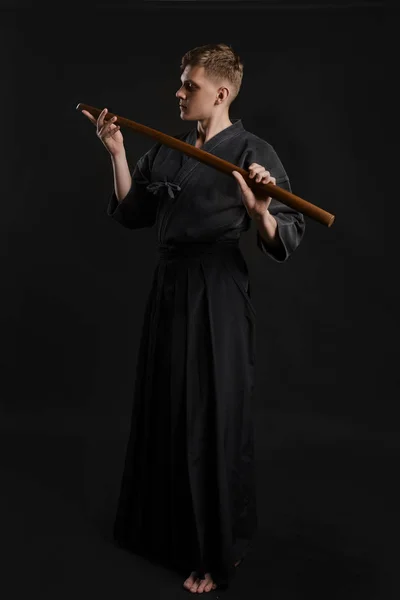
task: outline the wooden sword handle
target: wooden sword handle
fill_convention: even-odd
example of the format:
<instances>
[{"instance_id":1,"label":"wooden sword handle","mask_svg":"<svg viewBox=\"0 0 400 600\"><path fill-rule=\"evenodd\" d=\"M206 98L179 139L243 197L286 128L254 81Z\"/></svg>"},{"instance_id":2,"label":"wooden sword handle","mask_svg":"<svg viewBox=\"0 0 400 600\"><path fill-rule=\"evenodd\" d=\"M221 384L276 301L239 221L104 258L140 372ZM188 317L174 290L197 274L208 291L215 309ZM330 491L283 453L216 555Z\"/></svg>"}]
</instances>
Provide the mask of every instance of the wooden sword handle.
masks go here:
<instances>
[{"instance_id":1,"label":"wooden sword handle","mask_svg":"<svg viewBox=\"0 0 400 600\"><path fill-rule=\"evenodd\" d=\"M194 158L216 169L229 175L234 171L238 171L244 178L248 186L255 191L277 199L284 204L309 217L329 227L333 224L336 216L278 186L273 184L257 182L249 178L249 173L243 169L208 152L154 129L113 113L107 112L104 120L108 120L114 116L118 119L113 123L121 126L125 126L145 135L149 136L168 146ZM97 119L102 110L87 104L79 103L75 110L85 110L90 113Z\"/></svg>"}]
</instances>

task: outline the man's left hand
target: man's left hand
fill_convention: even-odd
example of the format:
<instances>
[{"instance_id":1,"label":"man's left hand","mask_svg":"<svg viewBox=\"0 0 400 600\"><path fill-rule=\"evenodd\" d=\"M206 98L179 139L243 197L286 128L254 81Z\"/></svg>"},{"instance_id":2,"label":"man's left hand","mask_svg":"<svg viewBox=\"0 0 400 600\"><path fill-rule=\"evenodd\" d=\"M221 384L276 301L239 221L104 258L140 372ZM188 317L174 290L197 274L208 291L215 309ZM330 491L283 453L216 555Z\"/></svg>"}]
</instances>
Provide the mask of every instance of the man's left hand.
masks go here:
<instances>
[{"instance_id":1,"label":"man's left hand","mask_svg":"<svg viewBox=\"0 0 400 600\"><path fill-rule=\"evenodd\" d=\"M236 171L231 172L238 182L241 189L244 203L249 216L253 219L259 220L263 218L270 205L272 199L270 196L266 196L259 192L254 193L252 189L248 185L240 173ZM252 163L249 167L249 178L254 178L256 182L267 183L276 185L276 178L272 177L269 171L268 171L262 166L256 163Z\"/></svg>"}]
</instances>

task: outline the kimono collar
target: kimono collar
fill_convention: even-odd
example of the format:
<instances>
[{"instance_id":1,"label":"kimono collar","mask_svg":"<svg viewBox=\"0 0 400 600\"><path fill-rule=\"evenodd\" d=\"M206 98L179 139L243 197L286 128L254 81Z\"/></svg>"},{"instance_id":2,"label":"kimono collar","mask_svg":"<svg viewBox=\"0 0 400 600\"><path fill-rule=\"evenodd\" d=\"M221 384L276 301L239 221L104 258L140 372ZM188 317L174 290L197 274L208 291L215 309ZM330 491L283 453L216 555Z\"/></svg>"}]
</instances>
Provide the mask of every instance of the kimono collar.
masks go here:
<instances>
[{"instance_id":1,"label":"kimono collar","mask_svg":"<svg viewBox=\"0 0 400 600\"><path fill-rule=\"evenodd\" d=\"M241 119L231 119L232 124L215 135L206 142L200 147L206 151L212 150L221 143L232 137L234 137L244 130ZM146 189L155 195L162 196L167 192L172 201L181 190L181 186L176 183L168 181L166 177L164 177L164 181L156 181L149 184ZM197 128L194 128L186 139L187 143L194 145L197 138ZM181 171L181 180L187 176L197 165L197 161L193 161L192 165L188 171L184 167ZM185 165L190 165L189 160ZM183 173L185 174L183 178Z\"/></svg>"},{"instance_id":2,"label":"kimono collar","mask_svg":"<svg viewBox=\"0 0 400 600\"><path fill-rule=\"evenodd\" d=\"M236 135L241 131L245 131L241 119L231 119L232 124L227 127L216 134L202 145L201 149L207 147L212 146L230 138L231 136ZM193 145L197 138L197 132L198 134L197 127L192 130L192 134L191 139L194 139Z\"/></svg>"}]
</instances>

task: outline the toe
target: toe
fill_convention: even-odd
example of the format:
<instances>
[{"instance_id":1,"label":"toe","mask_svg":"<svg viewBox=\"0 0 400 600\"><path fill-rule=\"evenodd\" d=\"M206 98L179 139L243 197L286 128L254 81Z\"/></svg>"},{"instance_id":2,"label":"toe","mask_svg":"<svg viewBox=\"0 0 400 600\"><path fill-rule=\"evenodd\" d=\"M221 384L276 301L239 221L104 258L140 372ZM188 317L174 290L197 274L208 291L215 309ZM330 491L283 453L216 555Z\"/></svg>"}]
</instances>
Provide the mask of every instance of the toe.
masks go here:
<instances>
[{"instance_id":1,"label":"toe","mask_svg":"<svg viewBox=\"0 0 400 600\"><path fill-rule=\"evenodd\" d=\"M216 587L212 580L206 584L205 589L204 587L205 592L210 592L212 590Z\"/></svg>"},{"instance_id":2,"label":"toe","mask_svg":"<svg viewBox=\"0 0 400 600\"><path fill-rule=\"evenodd\" d=\"M193 571L190 576L186 579L183 585L186 589L190 589L193 585L195 581L196 577L196 573L197 572Z\"/></svg>"},{"instance_id":3,"label":"toe","mask_svg":"<svg viewBox=\"0 0 400 600\"><path fill-rule=\"evenodd\" d=\"M200 583L200 579L198 578L197 577L194 583L190 589L191 592L196 592Z\"/></svg>"},{"instance_id":4,"label":"toe","mask_svg":"<svg viewBox=\"0 0 400 600\"><path fill-rule=\"evenodd\" d=\"M200 582L200 584L197 590L198 593L203 593L207 584L208 584L208 580L206 579L202 579Z\"/></svg>"},{"instance_id":5,"label":"toe","mask_svg":"<svg viewBox=\"0 0 400 600\"><path fill-rule=\"evenodd\" d=\"M211 573L207 573L206 572L205 577L202 581L200 586L199 587L198 592L204 592L202 591L208 592L212 590L213 588L214 583L212 579Z\"/></svg>"}]
</instances>

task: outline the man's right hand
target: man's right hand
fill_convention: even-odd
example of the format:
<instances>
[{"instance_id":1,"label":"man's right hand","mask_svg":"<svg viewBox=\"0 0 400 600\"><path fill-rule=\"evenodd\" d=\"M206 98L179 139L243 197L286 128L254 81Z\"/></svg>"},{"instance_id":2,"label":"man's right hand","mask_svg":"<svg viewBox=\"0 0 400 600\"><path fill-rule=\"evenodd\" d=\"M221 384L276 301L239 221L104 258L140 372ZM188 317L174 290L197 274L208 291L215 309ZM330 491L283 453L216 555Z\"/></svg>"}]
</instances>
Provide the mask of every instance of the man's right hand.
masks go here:
<instances>
[{"instance_id":1,"label":"man's right hand","mask_svg":"<svg viewBox=\"0 0 400 600\"><path fill-rule=\"evenodd\" d=\"M97 135L98 137L111 155L116 156L121 153L124 149L123 136L120 130L120 126L113 123L118 117L113 117L105 122L105 116L108 110L107 108L104 108L96 121L92 114L85 110L81 112L93 123L96 128Z\"/></svg>"}]
</instances>

